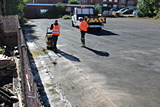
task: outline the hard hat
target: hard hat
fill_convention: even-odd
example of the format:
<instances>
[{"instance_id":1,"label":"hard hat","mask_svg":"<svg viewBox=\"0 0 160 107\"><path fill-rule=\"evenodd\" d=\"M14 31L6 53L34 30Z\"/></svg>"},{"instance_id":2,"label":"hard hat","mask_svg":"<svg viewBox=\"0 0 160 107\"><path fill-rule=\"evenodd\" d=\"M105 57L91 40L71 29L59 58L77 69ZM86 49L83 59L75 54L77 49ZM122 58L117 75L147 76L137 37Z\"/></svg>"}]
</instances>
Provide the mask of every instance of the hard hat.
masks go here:
<instances>
[{"instance_id":1,"label":"hard hat","mask_svg":"<svg viewBox=\"0 0 160 107\"><path fill-rule=\"evenodd\" d=\"M83 20L83 17L79 17L79 20Z\"/></svg>"}]
</instances>

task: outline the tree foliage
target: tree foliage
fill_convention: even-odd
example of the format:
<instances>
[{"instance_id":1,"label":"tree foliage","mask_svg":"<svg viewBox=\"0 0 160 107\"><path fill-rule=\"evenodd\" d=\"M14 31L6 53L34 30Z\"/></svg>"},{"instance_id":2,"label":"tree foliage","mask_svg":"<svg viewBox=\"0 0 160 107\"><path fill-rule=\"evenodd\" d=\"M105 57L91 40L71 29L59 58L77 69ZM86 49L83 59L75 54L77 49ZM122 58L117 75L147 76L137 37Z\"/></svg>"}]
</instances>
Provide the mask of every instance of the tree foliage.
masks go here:
<instances>
[{"instance_id":1,"label":"tree foliage","mask_svg":"<svg viewBox=\"0 0 160 107\"><path fill-rule=\"evenodd\" d=\"M6 7L5 5L6 9L6 15L18 15L20 22L20 23L24 23L25 20L23 10L25 6L25 4L30 0L6 0Z\"/></svg>"},{"instance_id":2,"label":"tree foliage","mask_svg":"<svg viewBox=\"0 0 160 107\"><path fill-rule=\"evenodd\" d=\"M101 14L102 12L102 7L100 5L96 4L94 8L95 8L95 15Z\"/></svg>"},{"instance_id":3,"label":"tree foliage","mask_svg":"<svg viewBox=\"0 0 160 107\"><path fill-rule=\"evenodd\" d=\"M80 4L80 1L76 0L68 0L68 4Z\"/></svg>"},{"instance_id":4,"label":"tree foliage","mask_svg":"<svg viewBox=\"0 0 160 107\"><path fill-rule=\"evenodd\" d=\"M22 13L23 9L25 5L28 1L29 0L6 0L6 5L7 3L6 8L6 14L9 15L15 15L21 13Z\"/></svg>"},{"instance_id":5,"label":"tree foliage","mask_svg":"<svg viewBox=\"0 0 160 107\"><path fill-rule=\"evenodd\" d=\"M139 9L142 15L143 14L145 16L147 16L152 17L157 15L159 11L159 6L160 8L159 4L159 0L139 0L137 6Z\"/></svg>"},{"instance_id":6,"label":"tree foliage","mask_svg":"<svg viewBox=\"0 0 160 107\"><path fill-rule=\"evenodd\" d=\"M61 3L57 3L59 4L56 4L56 7L58 15L65 15L66 13L66 7L67 9L66 4Z\"/></svg>"}]
</instances>

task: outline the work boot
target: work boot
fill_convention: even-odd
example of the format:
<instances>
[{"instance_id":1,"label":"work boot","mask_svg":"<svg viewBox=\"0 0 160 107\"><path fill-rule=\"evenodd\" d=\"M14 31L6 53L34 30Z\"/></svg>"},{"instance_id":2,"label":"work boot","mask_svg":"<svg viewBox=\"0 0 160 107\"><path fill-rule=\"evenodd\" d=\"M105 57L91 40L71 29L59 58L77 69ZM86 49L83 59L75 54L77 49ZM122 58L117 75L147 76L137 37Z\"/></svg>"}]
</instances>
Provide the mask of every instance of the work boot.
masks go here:
<instances>
[{"instance_id":1,"label":"work boot","mask_svg":"<svg viewBox=\"0 0 160 107\"><path fill-rule=\"evenodd\" d=\"M81 38L82 46L85 47L85 39L83 38Z\"/></svg>"}]
</instances>

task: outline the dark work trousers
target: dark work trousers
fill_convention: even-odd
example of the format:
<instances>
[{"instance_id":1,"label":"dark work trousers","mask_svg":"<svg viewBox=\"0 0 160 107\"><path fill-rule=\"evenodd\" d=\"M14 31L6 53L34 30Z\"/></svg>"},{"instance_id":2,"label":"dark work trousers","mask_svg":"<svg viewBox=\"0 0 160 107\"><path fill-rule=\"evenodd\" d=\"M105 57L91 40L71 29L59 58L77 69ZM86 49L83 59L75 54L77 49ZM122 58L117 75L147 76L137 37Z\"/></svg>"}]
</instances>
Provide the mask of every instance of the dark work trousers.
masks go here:
<instances>
[{"instance_id":1,"label":"dark work trousers","mask_svg":"<svg viewBox=\"0 0 160 107\"><path fill-rule=\"evenodd\" d=\"M81 41L84 46L85 44L85 35L86 31L81 31Z\"/></svg>"},{"instance_id":2,"label":"dark work trousers","mask_svg":"<svg viewBox=\"0 0 160 107\"><path fill-rule=\"evenodd\" d=\"M57 50L57 47L58 35L52 35L53 40L54 44L54 50Z\"/></svg>"}]
</instances>

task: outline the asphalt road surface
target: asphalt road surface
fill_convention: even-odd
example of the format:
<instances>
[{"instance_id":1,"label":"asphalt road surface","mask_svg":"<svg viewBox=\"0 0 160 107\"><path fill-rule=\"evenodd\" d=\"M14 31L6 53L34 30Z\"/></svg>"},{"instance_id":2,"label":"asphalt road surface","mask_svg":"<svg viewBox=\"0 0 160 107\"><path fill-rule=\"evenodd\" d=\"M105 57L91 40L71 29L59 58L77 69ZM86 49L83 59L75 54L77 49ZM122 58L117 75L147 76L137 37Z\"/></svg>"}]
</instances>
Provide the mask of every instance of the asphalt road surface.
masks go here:
<instances>
[{"instance_id":1,"label":"asphalt road surface","mask_svg":"<svg viewBox=\"0 0 160 107\"><path fill-rule=\"evenodd\" d=\"M50 26L54 21L54 19L37 19L29 20L27 24L26 23L27 29L24 36L27 38L27 43L30 50L32 54L42 82L46 91L49 104L45 106L58 107L160 107L160 38L160 21L148 20L135 19L129 18L107 18L107 22L103 27L102 31L90 30L86 35L86 48L81 48L80 33L77 28L71 26L71 20L67 20L59 19L58 20L61 25L61 34L58 41L58 53L56 54L51 50L47 50L45 42L46 28Z\"/></svg>"}]
</instances>

